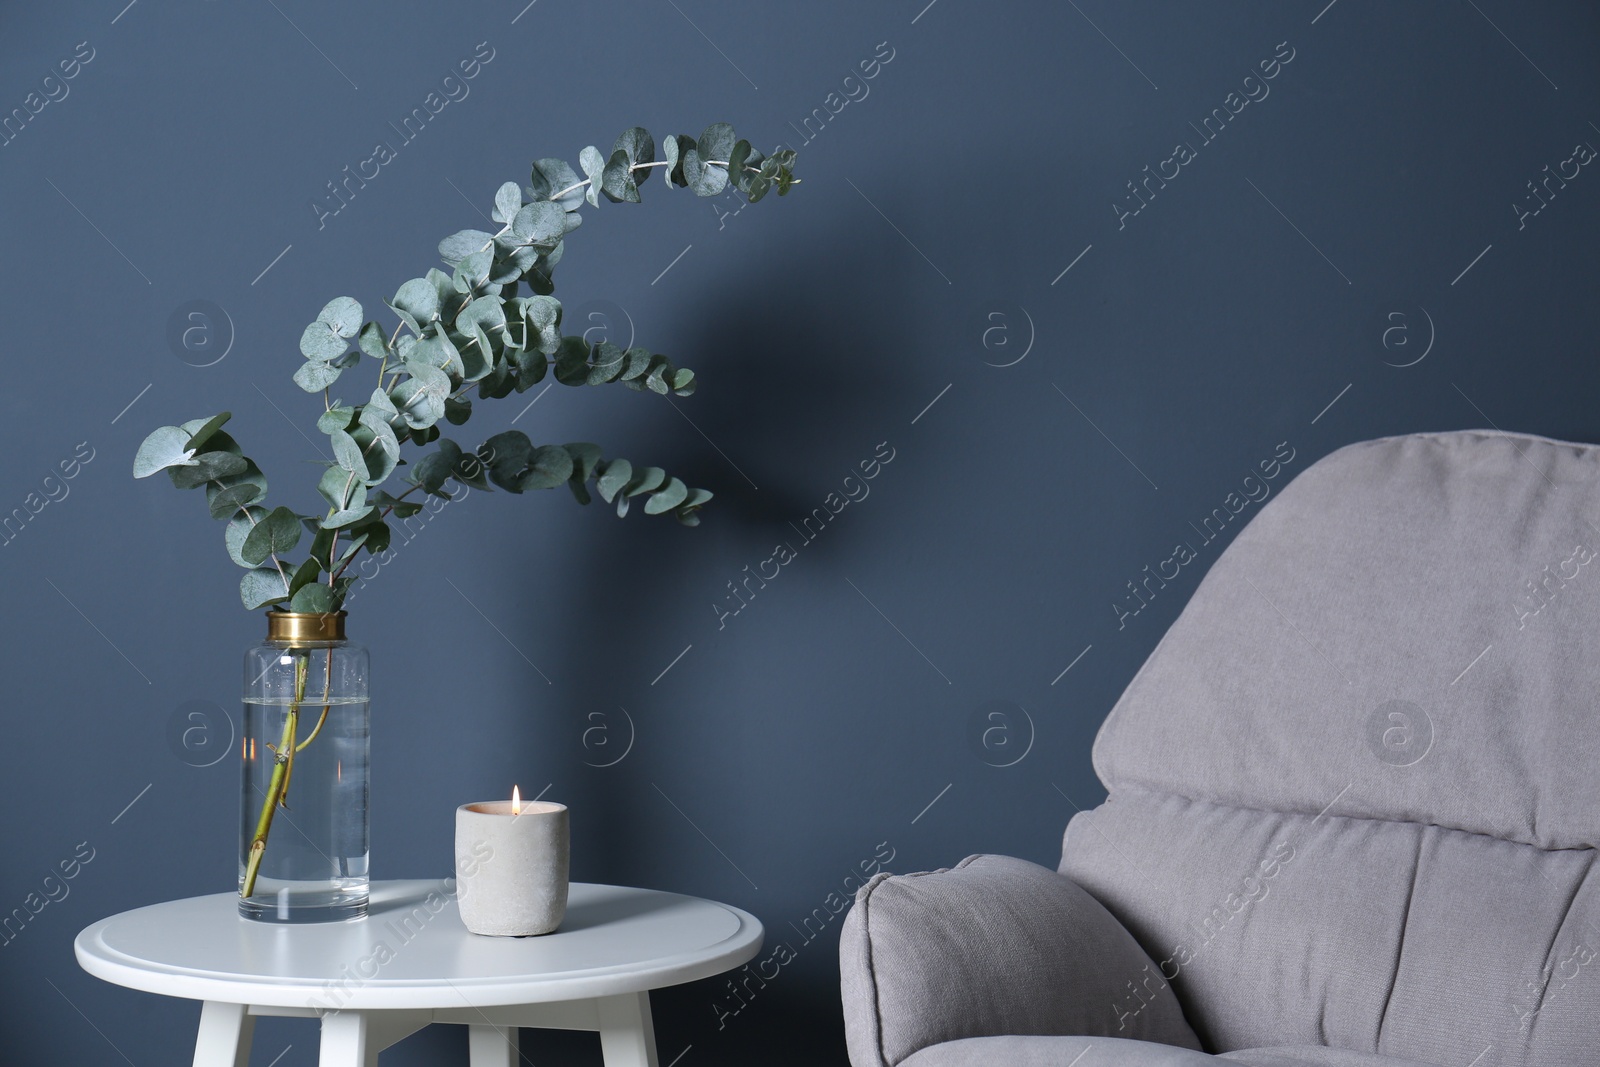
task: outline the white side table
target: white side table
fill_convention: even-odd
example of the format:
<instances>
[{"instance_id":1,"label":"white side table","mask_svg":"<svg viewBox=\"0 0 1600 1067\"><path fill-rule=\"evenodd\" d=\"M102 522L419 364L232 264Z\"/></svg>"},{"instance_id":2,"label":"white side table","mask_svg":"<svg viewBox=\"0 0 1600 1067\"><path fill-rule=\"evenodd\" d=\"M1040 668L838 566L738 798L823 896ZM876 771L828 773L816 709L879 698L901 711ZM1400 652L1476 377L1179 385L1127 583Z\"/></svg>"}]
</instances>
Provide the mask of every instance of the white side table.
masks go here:
<instances>
[{"instance_id":1,"label":"white side table","mask_svg":"<svg viewBox=\"0 0 1600 1067\"><path fill-rule=\"evenodd\" d=\"M256 1016L321 1017L320 1067L376 1067L378 1052L432 1022L466 1025L472 1067L513 1067L518 1063L517 1026L599 1031L606 1067L657 1067L648 990L705 978L736 967L756 956L764 936L760 921L742 910L702 899L642 889L573 883L565 919L557 933L531 938L494 938L467 933L444 883L428 881L375 882L367 918L326 925L281 926L242 920L233 893L156 904L110 917L83 929L75 941L76 958L87 972L107 981L143 991L203 1001L194 1067L246 1067Z\"/></svg>"}]
</instances>

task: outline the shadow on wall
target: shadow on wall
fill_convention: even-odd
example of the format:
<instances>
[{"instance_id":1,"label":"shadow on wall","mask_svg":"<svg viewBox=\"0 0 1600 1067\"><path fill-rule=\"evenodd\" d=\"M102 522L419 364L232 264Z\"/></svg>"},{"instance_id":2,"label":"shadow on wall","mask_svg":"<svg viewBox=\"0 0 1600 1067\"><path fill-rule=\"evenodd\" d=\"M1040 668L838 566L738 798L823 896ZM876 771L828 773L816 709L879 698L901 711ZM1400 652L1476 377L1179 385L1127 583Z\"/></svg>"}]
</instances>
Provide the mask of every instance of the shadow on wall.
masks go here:
<instances>
[{"instance_id":1,"label":"shadow on wall","mask_svg":"<svg viewBox=\"0 0 1600 1067\"><path fill-rule=\"evenodd\" d=\"M582 578L566 584L574 598L553 610L573 623L562 630L564 662L582 662L602 650L655 648L662 643L656 604L673 614L690 601L710 632L719 629L713 602L738 605L725 582L773 555L774 544L787 540L817 566L845 551L854 536L846 522L807 545L796 528L859 459L871 459L882 412L904 405L896 380L910 365L882 308L895 305L897 281L886 282L885 291L839 291L822 309L797 280L825 275L837 259L837 249L818 239L805 254L785 254L779 270L730 268L728 279L706 283L705 292L717 294L716 307L675 316L680 321L716 322L696 332L640 340L678 353L703 384L691 399L672 399L714 443L712 449L691 429L650 448L652 462L718 494L693 531L658 528L672 524L631 514L617 529L623 552L592 550L579 562ZM570 803L587 807L599 878L639 879L639 858L653 851L637 812L660 807L660 798L642 774L617 774L605 767L574 779ZM630 673L588 674L584 706L626 706L644 681ZM544 730L530 723L520 741L530 747L544 740ZM595 610L595 604L630 605L632 610ZM672 738L657 735L656 744L672 748ZM735 465L757 479L755 490ZM610 507L597 498L592 506L605 512Z\"/></svg>"}]
</instances>

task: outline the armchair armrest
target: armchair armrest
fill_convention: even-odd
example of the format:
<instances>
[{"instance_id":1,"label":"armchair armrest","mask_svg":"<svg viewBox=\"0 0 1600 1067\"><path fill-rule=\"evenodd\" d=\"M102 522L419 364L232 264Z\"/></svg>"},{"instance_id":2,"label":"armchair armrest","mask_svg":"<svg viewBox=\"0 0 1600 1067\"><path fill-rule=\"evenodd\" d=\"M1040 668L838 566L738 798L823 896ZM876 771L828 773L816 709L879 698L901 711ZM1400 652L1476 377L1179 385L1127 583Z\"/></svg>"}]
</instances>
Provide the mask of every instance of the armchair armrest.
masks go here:
<instances>
[{"instance_id":1,"label":"armchair armrest","mask_svg":"<svg viewBox=\"0 0 1600 1067\"><path fill-rule=\"evenodd\" d=\"M978 855L969 857L950 869L899 876L878 874L859 890L841 931L841 978L848 1050L853 1067L893 1067L921 1048L963 1038L1010 1035L1111 1036L1151 1041L1197 1050L1201 1048L1174 995L1145 951L1101 904L1064 875L1016 858ZM1117 1003L1143 1003L1136 1013L1118 1009Z\"/></svg>"}]
</instances>

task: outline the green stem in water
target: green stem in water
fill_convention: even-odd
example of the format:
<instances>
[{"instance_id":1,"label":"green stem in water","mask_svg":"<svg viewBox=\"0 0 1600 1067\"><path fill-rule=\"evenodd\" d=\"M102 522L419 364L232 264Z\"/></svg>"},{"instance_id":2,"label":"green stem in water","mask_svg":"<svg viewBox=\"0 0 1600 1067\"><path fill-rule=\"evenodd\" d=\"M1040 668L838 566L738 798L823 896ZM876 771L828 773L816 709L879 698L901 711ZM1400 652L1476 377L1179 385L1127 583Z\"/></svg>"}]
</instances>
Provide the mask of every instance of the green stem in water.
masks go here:
<instances>
[{"instance_id":1,"label":"green stem in water","mask_svg":"<svg viewBox=\"0 0 1600 1067\"><path fill-rule=\"evenodd\" d=\"M324 725L331 709L331 680L332 650L330 646L326 660L325 683L322 711L312 732L296 746L295 752L303 750L317 737ZM285 806L288 782L286 781L284 790L285 796Z\"/></svg>"},{"instance_id":2,"label":"green stem in water","mask_svg":"<svg viewBox=\"0 0 1600 1067\"><path fill-rule=\"evenodd\" d=\"M276 749L274 769L258 820L255 834L250 847L244 881L240 890L241 897L248 899L253 893L274 815L286 792L295 746L295 735L300 707L304 697L309 661L309 657L296 657L295 672L295 698L287 712L280 744Z\"/></svg>"}]
</instances>

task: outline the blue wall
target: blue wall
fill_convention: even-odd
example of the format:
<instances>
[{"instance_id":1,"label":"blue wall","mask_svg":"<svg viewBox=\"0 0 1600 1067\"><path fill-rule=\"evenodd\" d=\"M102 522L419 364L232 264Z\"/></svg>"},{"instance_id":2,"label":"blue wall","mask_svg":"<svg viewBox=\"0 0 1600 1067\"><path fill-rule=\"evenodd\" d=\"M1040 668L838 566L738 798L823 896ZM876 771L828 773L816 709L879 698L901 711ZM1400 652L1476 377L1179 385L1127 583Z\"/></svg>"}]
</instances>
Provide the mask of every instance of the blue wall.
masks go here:
<instances>
[{"instance_id":1,"label":"blue wall","mask_svg":"<svg viewBox=\"0 0 1600 1067\"><path fill-rule=\"evenodd\" d=\"M93 857L0 951L0 1051L14 1064L187 1062L196 1006L110 987L76 969L71 937L101 915L164 899L232 888L235 766L174 742L174 725L210 707L219 752L237 725L238 658L265 627L236 603L237 573L197 498L129 477L132 452L149 428L231 408L235 433L293 503L312 508L313 401L291 384L299 331L327 298L349 293L370 307L431 264L439 237L477 222L499 183L640 123L663 135L726 119L758 142L799 148L800 189L745 209L648 184L644 206L603 205L572 238L557 277L570 319L592 314L700 372L700 393L676 404L618 389L553 390L516 423L540 441L584 440L689 474L719 494L700 529L577 507L564 493L465 500L421 524L353 603L352 629L376 660L374 866L380 877L448 874L453 806L519 785L573 806L574 876L700 893L751 909L795 955L746 1007L713 980L656 995L662 1063L843 1063L834 919L809 941L800 927L865 862L914 871L997 850L1053 865L1066 819L1103 797L1088 760L1096 725L1260 496L1343 443L1387 434L1486 425L1591 441L1595 436L1596 222L1600 14L1577 1L975 4L962 0L776 5L497 0L465 3L107 2L10 5L0 15L0 114L23 108L0 149L0 292L7 294L0 513L29 514L0 547L5 596L0 913L22 906L56 864L86 847ZM313 1024L272 1020L260 1028L256 1063L315 1063ZM389 1064L465 1063L460 1032L418 1034L385 1058ZM1197 554L1147 605L1127 591L1181 541ZM383 140L396 156L342 204L326 188ZM747 603L729 592L783 543L794 555ZM437 90L454 97L407 143L390 127ZM529 397L484 408L462 437L475 442L508 425ZM809 542L795 528L833 494L856 496ZM209 333L171 340L194 301L210 301ZM1209 544L1194 528L1219 506L1240 512ZM527 1038L533 1061L594 1040ZM1245 476L1275 459L1279 478L1261 489ZM440 86L477 53L476 77Z\"/></svg>"}]
</instances>

